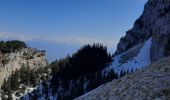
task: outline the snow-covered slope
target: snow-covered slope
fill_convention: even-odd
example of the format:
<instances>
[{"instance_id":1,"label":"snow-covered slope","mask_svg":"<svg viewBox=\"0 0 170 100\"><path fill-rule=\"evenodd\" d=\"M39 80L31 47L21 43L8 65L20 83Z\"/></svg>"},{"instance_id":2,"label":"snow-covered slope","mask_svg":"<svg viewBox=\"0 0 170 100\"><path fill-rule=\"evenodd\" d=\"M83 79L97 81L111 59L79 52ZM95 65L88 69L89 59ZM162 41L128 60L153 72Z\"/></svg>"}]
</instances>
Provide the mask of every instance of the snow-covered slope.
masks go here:
<instances>
[{"instance_id":1,"label":"snow-covered slope","mask_svg":"<svg viewBox=\"0 0 170 100\"><path fill-rule=\"evenodd\" d=\"M131 74L126 75L123 77L117 80L114 80L97 88L94 90L80 97L75 99L76 100L170 100L170 57L169 57L152 64L149 66L145 68L139 70Z\"/></svg>"},{"instance_id":2,"label":"snow-covered slope","mask_svg":"<svg viewBox=\"0 0 170 100\"><path fill-rule=\"evenodd\" d=\"M136 70L147 66L151 64L150 52L150 48L152 43L152 38L151 38L149 39L143 43L140 44L134 47L133 47L129 50L125 52L114 57L113 56L113 61L111 65L110 66L103 70L103 74L104 72L107 77L107 73L111 71L112 69L117 73L120 75L121 71L128 72L126 71L131 72L132 70ZM103 85L102 85L95 89L85 94L79 98L75 99L81 100L81 98L89 96L89 95L98 92L96 91L105 85L104 83ZM88 99L86 100L90 100L92 99Z\"/></svg>"},{"instance_id":3,"label":"snow-covered slope","mask_svg":"<svg viewBox=\"0 0 170 100\"><path fill-rule=\"evenodd\" d=\"M150 49L152 41L152 38L149 39L145 42L142 44L138 44L140 45L136 46L129 50L121 54L114 57L113 56L113 61L112 65L105 69L104 72L106 72L106 73L110 71L112 68L116 73L120 74L121 71L127 72L127 71L131 72L132 71L146 66L150 64L151 64L150 53Z\"/></svg>"}]
</instances>

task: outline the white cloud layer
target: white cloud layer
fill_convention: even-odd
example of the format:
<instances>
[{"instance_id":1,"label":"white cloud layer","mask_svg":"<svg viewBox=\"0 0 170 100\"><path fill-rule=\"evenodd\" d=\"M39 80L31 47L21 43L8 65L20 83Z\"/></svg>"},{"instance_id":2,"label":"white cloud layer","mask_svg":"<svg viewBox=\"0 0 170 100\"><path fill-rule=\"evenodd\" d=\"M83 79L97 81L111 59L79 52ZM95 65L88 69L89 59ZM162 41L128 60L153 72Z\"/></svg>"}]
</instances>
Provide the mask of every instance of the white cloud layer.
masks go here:
<instances>
[{"instance_id":1,"label":"white cloud layer","mask_svg":"<svg viewBox=\"0 0 170 100\"><path fill-rule=\"evenodd\" d=\"M82 45L89 44L98 43L102 43L103 45L107 45L109 47L116 47L118 41L114 39L108 40L110 39L101 39L97 38L81 37L69 37L53 36L45 36L41 35L43 36L37 35L38 36L34 35L21 34L2 32L0 32L0 39L3 40L14 40L29 41L45 41L58 43L62 43L76 45Z\"/></svg>"}]
</instances>

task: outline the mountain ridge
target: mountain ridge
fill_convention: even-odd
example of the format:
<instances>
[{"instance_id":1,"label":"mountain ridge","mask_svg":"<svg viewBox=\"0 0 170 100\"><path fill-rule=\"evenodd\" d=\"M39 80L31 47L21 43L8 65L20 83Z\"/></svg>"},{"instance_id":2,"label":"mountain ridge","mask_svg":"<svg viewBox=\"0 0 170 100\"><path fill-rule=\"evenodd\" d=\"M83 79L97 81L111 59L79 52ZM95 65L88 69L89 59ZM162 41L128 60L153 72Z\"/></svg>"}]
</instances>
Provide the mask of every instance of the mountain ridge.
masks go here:
<instances>
[{"instance_id":1,"label":"mountain ridge","mask_svg":"<svg viewBox=\"0 0 170 100\"><path fill-rule=\"evenodd\" d=\"M170 23L170 19L169 21L170 15L170 11L167 9L170 9L170 1L168 0L148 0L148 1L145 5L143 13L135 22L133 28L126 32L126 35L120 39L120 41L117 46L117 51L116 49L115 55L124 52L130 48L131 48L147 40L152 36L153 42L151 46L151 61L153 62L162 58L165 57L165 52L168 52L164 49L166 44L169 37L170 29L169 30ZM157 55L154 54L157 53Z\"/></svg>"}]
</instances>

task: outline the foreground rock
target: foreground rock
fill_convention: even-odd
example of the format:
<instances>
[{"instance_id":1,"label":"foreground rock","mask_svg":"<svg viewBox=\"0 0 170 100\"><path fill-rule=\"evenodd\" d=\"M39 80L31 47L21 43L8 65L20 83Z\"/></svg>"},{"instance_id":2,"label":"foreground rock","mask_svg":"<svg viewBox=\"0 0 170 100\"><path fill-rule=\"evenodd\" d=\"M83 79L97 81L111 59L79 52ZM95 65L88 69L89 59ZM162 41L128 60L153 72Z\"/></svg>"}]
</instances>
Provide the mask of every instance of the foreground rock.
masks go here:
<instances>
[{"instance_id":1,"label":"foreground rock","mask_svg":"<svg viewBox=\"0 0 170 100\"><path fill-rule=\"evenodd\" d=\"M129 74L117 80L113 80L113 81L103 85L96 89L74 100L170 100L170 57L164 59L152 64L148 67L142 69L138 71L131 74Z\"/></svg>"}]
</instances>

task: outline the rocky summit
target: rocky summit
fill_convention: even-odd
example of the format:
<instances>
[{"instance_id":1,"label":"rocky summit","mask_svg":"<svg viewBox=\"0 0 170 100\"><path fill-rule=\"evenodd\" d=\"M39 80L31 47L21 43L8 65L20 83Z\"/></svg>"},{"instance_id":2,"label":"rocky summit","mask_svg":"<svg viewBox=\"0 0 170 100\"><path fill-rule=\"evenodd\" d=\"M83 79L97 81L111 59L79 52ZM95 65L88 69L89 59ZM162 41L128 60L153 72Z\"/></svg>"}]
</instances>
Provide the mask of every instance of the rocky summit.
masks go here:
<instances>
[{"instance_id":1,"label":"rocky summit","mask_svg":"<svg viewBox=\"0 0 170 100\"><path fill-rule=\"evenodd\" d=\"M115 54L115 55L120 54L141 43L142 43L152 37L151 52L151 61L153 62L167 56L167 50L165 49L170 33L170 0L148 0L144 8L143 14L135 21L133 28L126 32L126 35L120 39L120 42L118 43L117 50Z\"/></svg>"},{"instance_id":2,"label":"rocky summit","mask_svg":"<svg viewBox=\"0 0 170 100\"><path fill-rule=\"evenodd\" d=\"M147 67L139 70L131 74L129 74L117 80L114 80L106 84L102 85L96 89L74 100L170 100L170 57L169 57L154 63Z\"/></svg>"}]
</instances>

